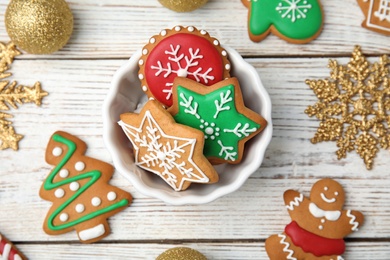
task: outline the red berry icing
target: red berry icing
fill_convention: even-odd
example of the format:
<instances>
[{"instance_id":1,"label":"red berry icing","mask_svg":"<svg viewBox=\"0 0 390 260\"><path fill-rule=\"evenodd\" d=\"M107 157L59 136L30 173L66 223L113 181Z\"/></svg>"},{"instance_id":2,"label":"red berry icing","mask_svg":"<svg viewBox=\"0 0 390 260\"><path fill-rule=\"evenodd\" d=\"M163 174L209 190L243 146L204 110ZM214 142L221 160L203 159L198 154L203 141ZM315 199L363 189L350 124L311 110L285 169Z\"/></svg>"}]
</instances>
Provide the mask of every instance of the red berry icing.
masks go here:
<instances>
[{"instance_id":1,"label":"red berry icing","mask_svg":"<svg viewBox=\"0 0 390 260\"><path fill-rule=\"evenodd\" d=\"M182 77L186 77L208 86L212 85L224 79L224 62L219 52L213 44L219 44L218 42L214 43L200 36L187 33L178 33L167 37L160 41L150 52L145 62L145 68L144 75L149 89L157 100L167 106L172 106L172 87L174 79L178 76Z\"/></svg>"}]
</instances>

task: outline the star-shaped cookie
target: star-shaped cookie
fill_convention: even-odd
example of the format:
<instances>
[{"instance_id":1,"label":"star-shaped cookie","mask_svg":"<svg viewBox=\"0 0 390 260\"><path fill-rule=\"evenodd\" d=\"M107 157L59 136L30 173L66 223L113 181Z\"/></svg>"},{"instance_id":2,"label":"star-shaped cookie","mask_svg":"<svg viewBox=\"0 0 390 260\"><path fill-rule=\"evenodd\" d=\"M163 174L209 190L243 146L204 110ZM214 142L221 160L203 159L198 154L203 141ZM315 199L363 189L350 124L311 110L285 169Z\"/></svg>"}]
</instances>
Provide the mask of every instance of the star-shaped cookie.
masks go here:
<instances>
[{"instance_id":1,"label":"star-shaped cookie","mask_svg":"<svg viewBox=\"0 0 390 260\"><path fill-rule=\"evenodd\" d=\"M219 180L218 174L203 154L204 140L204 136L202 132L193 128L176 123L172 117L157 101L149 100L145 105L139 114L127 113L121 115L119 124L131 142L133 146L135 157L135 164L140 167L156 174L166 181L174 190L178 191L187 189L192 182L203 183L213 183Z\"/></svg>"},{"instance_id":2,"label":"star-shaped cookie","mask_svg":"<svg viewBox=\"0 0 390 260\"><path fill-rule=\"evenodd\" d=\"M235 78L229 78L207 87L190 79L182 78L177 77L174 82L173 91L173 106L167 110L173 115L176 122L187 125L200 130L204 133L205 143L204 154L211 162L215 164L227 162L233 164L239 163L242 159L245 143L265 128L267 124L266 120L260 115L245 106L238 80Z\"/></svg>"}]
</instances>

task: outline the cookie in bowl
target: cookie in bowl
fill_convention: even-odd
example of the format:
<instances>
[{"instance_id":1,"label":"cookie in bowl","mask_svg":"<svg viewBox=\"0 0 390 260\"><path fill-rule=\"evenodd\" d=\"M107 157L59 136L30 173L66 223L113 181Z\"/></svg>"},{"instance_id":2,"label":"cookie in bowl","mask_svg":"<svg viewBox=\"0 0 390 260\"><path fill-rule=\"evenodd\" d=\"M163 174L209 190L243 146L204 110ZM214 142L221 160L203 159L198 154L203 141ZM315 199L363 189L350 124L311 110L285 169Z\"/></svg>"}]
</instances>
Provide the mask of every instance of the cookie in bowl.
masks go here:
<instances>
[{"instance_id":1,"label":"cookie in bowl","mask_svg":"<svg viewBox=\"0 0 390 260\"><path fill-rule=\"evenodd\" d=\"M163 81L163 87L160 92L171 95L171 101L173 81L177 78L189 79L208 88L230 77L235 77L239 83L245 106L259 115L267 122L267 126L259 133L255 135L246 142L244 152L240 162L236 164L222 163L212 166L218 177L205 173L209 181L202 176L188 187L187 179L180 188L182 175L177 179L178 186L174 188L165 181L163 177L154 174L149 170L137 166L137 153L131 141L118 123L121 119L121 115L127 113L140 115L151 99L159 105L159 109L169 114L166 110L170 105L160 101L150 90L150 86L145 84L145 76L141 67L146 65L146 57L154 50L147 46L156 46L157 38L151 37L147 45L136 52L132 56L114 75L110 89L104 103L103 110L104 141L116 168L138 191L146 196L156 198L173 205L198 204L204 204L231 193L238 189L252 174L258 170L262 163L265 151L272 137L271 101L267 92L262 83L258 73L254 67L244 60L238 52L228 46L220 45L219 40L215 39L212 43L213 49L217 45L221 48L218 54L224 62L220 63L220 75L214 83L209 79L209 86L203 80L199 82L190 74L194 72L192 66L188 70L187 77L178 77L175 73L171 73L172 78L170 82ZM176 26L171 29L165 29L159 34L169 38L179 35L186 37L189 31L197 31L199 35L206 34L204 30L198 30L193 27ZM178 65L168 58L180 58L185 64L190 57L190 47L183 49L181 44L176 56L167 58L171 63L171 69L178 70L172 66ZM177 44L167 42L163 54L172 50L176 51ZM140 117L135 121L131 120L126 123L134 128L140 128ZM196 56L204 54L200 48L194 45L191 51ZM157 76L165 81L164 70ZM201 72L206 72L210 68L202 66ZM167 63L161 61L161 67L167 68ZM187 50L188 54L182 54L180 50ZM191 127L199 132L204 136L204 132ZM157 60L154 65L159 67ZM150 75L155 76L156 70ZM214 65L210 72L214 72ZM164 89L171 92L164 93ZM180 192L175 191L179 188Z\"/></svg>"},{"instance_id":2,"label":"cookie in bowl","mask_svg":"<svg viewBox=\"0 0 390 260\"><path fill-rule=\"evenodd\" d=\"M152 97L168 107L172 105L172 88L174 79L177 77L189 78L205 85L212 85L226 78L230 77L230 63L228 59L226 50L222 47L217 39L212 37L204 30L199 30L192 26L187 27L179 26L173 27L175 28L162 30L159 35L154 35L142 49L142 55L139 61L140 70L138 76L141 81L141 85L142 89L148 97Z\"/></svg>"},{"instance_id":3,"label":"cookie in bowl","mask_svg":"<svg viewBox=\"0 0 390 260\"><path fill-rule=\"evenodd\" d=\"M202 132L196 129L176 123L171 115L156 101L150 100L144 106L139 114L133 113L127 113L121 114L119 124L133 145L135 160L135 164L145 170L154 173L159 176L176 191L186 190L192 182L203 183L214 183L218 181L218 174L203 154L204 140L204 136Z\"/></svg>"},{"instance_id":4,"label":"cookie in bowl","mask_svg":"<svg viewBox=\"0 0 390 260\"><path fill-rule=\"evenodd\" d=\"M204 155L214 164L226 163L237 164L241 162L244 152L244 144L260 132L265 129L267 122L261 115L246 107L241 92L239 81L235 77L226 79L208 87L189 79L177 77L174 82L173 91L173 106L168 109L174 118L176 122L198 129L204 133L205 141Z\"/></svg>"}]
</instances>

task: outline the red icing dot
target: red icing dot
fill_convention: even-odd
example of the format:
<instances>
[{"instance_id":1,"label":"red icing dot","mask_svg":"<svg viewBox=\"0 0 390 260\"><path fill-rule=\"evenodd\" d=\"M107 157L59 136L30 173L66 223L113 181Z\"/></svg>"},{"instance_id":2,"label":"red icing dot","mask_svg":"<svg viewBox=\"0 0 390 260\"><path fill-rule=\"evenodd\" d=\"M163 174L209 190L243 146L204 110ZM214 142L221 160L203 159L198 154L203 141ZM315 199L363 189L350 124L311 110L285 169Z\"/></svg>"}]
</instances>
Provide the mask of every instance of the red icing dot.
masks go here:
<instances>
[{"instance_id":1,"label":"red icing dot","mask_svg":"<svg viewBox=\"0 0 390 260\"><path fill-rule=\"evenodd\" d=\"M172 106L171 90L173 81L177 76L186 77L208 86L215 84L223 79L224 67L223 60L220 54L213 44L206 39L196 35L184 33L179 33L165 38L153 48L148 57L145 64L145 77L150 90L158 101L168 106Z\"/></svg>"}]
</instances>

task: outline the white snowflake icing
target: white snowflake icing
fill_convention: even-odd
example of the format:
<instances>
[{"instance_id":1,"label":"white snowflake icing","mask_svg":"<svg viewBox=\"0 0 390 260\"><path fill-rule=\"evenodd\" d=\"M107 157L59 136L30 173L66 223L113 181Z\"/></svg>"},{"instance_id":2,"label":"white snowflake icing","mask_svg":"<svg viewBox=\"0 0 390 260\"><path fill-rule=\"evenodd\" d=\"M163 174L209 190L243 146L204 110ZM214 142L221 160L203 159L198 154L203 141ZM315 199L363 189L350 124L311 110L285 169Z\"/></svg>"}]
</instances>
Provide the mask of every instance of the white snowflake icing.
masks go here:
<instances>
[{"instance_id":1,"label":"white snowflake icing","mask_svg":"<svg viewBox=\"0 0 390 260\"><path fill-rule=\"evenodd\" d=\"M286 18L291 19L292 22L294 22L298 19L304 19L306 18L306 14L312 7L311 3L310 5L306 0L282 0L278 5L276 8L276 12L277 10L282 16L282 18Z\"/></svg>"},{"instance_id":2,"label":"white snowflake icing","mask_svg":"<svg viewBox=\"0 0 390 260\"><path fill-rule=\"evenodd\" d=\"M165 134L151 114L150 111L146 111L139 128L127 124L122 121L118 122L131 142L136 152L135 159L135 164L144 169L152 172L163 178L171 187L177 191L181 190L185 181L204 183L209 181L208 178L194 162L192 158L195 149L196 139L186 138L182 138ZM174 172L179 172L182 177L179 184L177 177ZM187 158L184 158L186 150L190 146L190 153ZM142 148L144 153L146 149L145 155L140 157L139 153Z\"/></svg>"},{"instance_id":3,"label":"white snowflake icing","mask_svg":"<svg viewBox=\"0 0 390 260\"><path fill-rule=\"evenodd\" d=\"M229 90L225 93L221 92L220 95L220 102L219 100L215 100L214 103L215 103L216 111L213 117L214 118L216 119L217 118L219 113L223 111L230 110L230 106L226 106L227 103L232 101L233 100L231 96L231 91Z\"/></svg>"},{"instance_id":4,"label":"white snowflake icing","mask_svg":"<svg viewBox=\"0 0 390 260\"><path fill-rule=\"evenodd\" d=\"M221 149L219 155L219 156L223 156L224 154L224 159L226 160L235 161L235 157L237 156L237 152L234 152L234 147L226 146L223 144L221 140L219 140L216 142L220 145Z\"/></svg>"},{"instance_id":5,"label":"white snowflake icing","mask_svg":"<svg viewBox=\"0 0 390 260\"><path fill-rule=\"evenodd\" d=\"M381 0L379 7L379 10L374 13L374 14L380 21L384 21L385 20L389 22L390 22L390 0Z\"/></svg>"},{"instance_id":6,"label":"white snowflake icing","mask_svg":"<svg viewBox=\"0 0 390 260\"><path fill-rule=\"evenodd\" d=\"M202 119L200 120L201 124L199 127L204 131L205 139L211 138L209 139L214 140L220 136L220 128L213 122L210 123Z\"/></svg>"},{"instance_id":7,"label":"white snowflake icing","mask_svg":"<svg viewBox=\"0 0 390 260\"><path fill-rule=\"evenodd\" d=\"M184 112L188 114L190 114L194 116L198 119L201 119L201 116L199 115L197 110L199 105L198 104L197 102L193 102L194 100L194 99L191 95L188 99L184 94L185 93L180 93L180 97L182 100L179 104L185 108Z\"/></svg>"},{"instance_id":8,"label":"white snowflake icing","mask_svg":"<svg viewBox=\"0 0 390 260\"><path fill-rule=\"evenodd\" d=\"M224 146L221 140L218 139L219 135L220 128L213 122L209 122L203 118L198 114L198 110L199 104L195 101L193 96L186 97L184 93L180 93L180 97L182 101L179 102L180 105L185 108L184 111L186 113L195 116L200 122L199 128L203 130L205 139L217 140L217 142L221 148L218 156L223 156L225 160L235 161L236 159L237 152L234 152L235 148L231 146ZM215 119L217 119L219 114L224 111L227 111L231 109L230 106L225 105L233 100L231 96L232 93L229 89L225 92L220 92L220 100L214 100L215 108L215 113L213 117ZM235 132L234 130L224 129L223 132ZM245 128L244 132L248 131Z\"/></svg>"},{"instance_id":9,"label":"white snowflake icing","mask_svg":"<svg viewBox=\"0 0 390 260\"><path fill-rule=\"evenodd\" d=\"M233 129L224 129L224 132L229 132L233 133L238 137L240 138L244 136L247 137L252 133L257 131L257 127L249 128L250 125L247 122L243 127L241 123L237 123L236 127Z\"/></svg>"},{"instance_id":10,"label":"white snowflake icing","mask_svg":"<svg viewBox=\"0 0 390 260\"><path fill-rule=\"evenodd\" d=\"M198 110L199 104L195 101L194 103L194 97L192 96L186 97L184 93L180 93L179 97L183 100L178 103L185 108L184 112L192 115L201 120L202 119L197 110ZM216 111L213 117L215 119L217 119L220 112L230 110L230 106L226 106L227 103L232 101L233 100L231 96L232 92L228 89L225 93L223 92L220 93L220 100L215 100L214 102Z\"/></svg>"},{"instance_id":11,"label":"white snowflake icing","mask_svg":"<svg viewBox=\"0 0 390 260\"><path fill-rule=\"evenodd\" d=\"M189 48L188 51L189 55L188 56L180 52L181 45L174 46L170 43L170 50L166 50L165 54L169 56L168 59L172 62L167 62L166 67L164 67L161 61L157 61L157 65L152 65L150 69L156 70L155 76L158 76L163 73L163 77L166 78L173 73L180 77L186 77L190 75L198 82L204 81L202 83L208 84L210 80L214 80L216 78L211 74L212 70L212 67L210 67L205 70L201 67L197 67L199 64L199 60L203 59L203 55L200 54L200 50L198 47L194 52L194 48ZM166 83L165 87L169 87L162 91L167 94L165 99L169 100L172 95L172 83ZM194 67L196 68L193 72L189 69ZM185 66L181 66L184 59Z\"/></svg>"}]
</instances>

